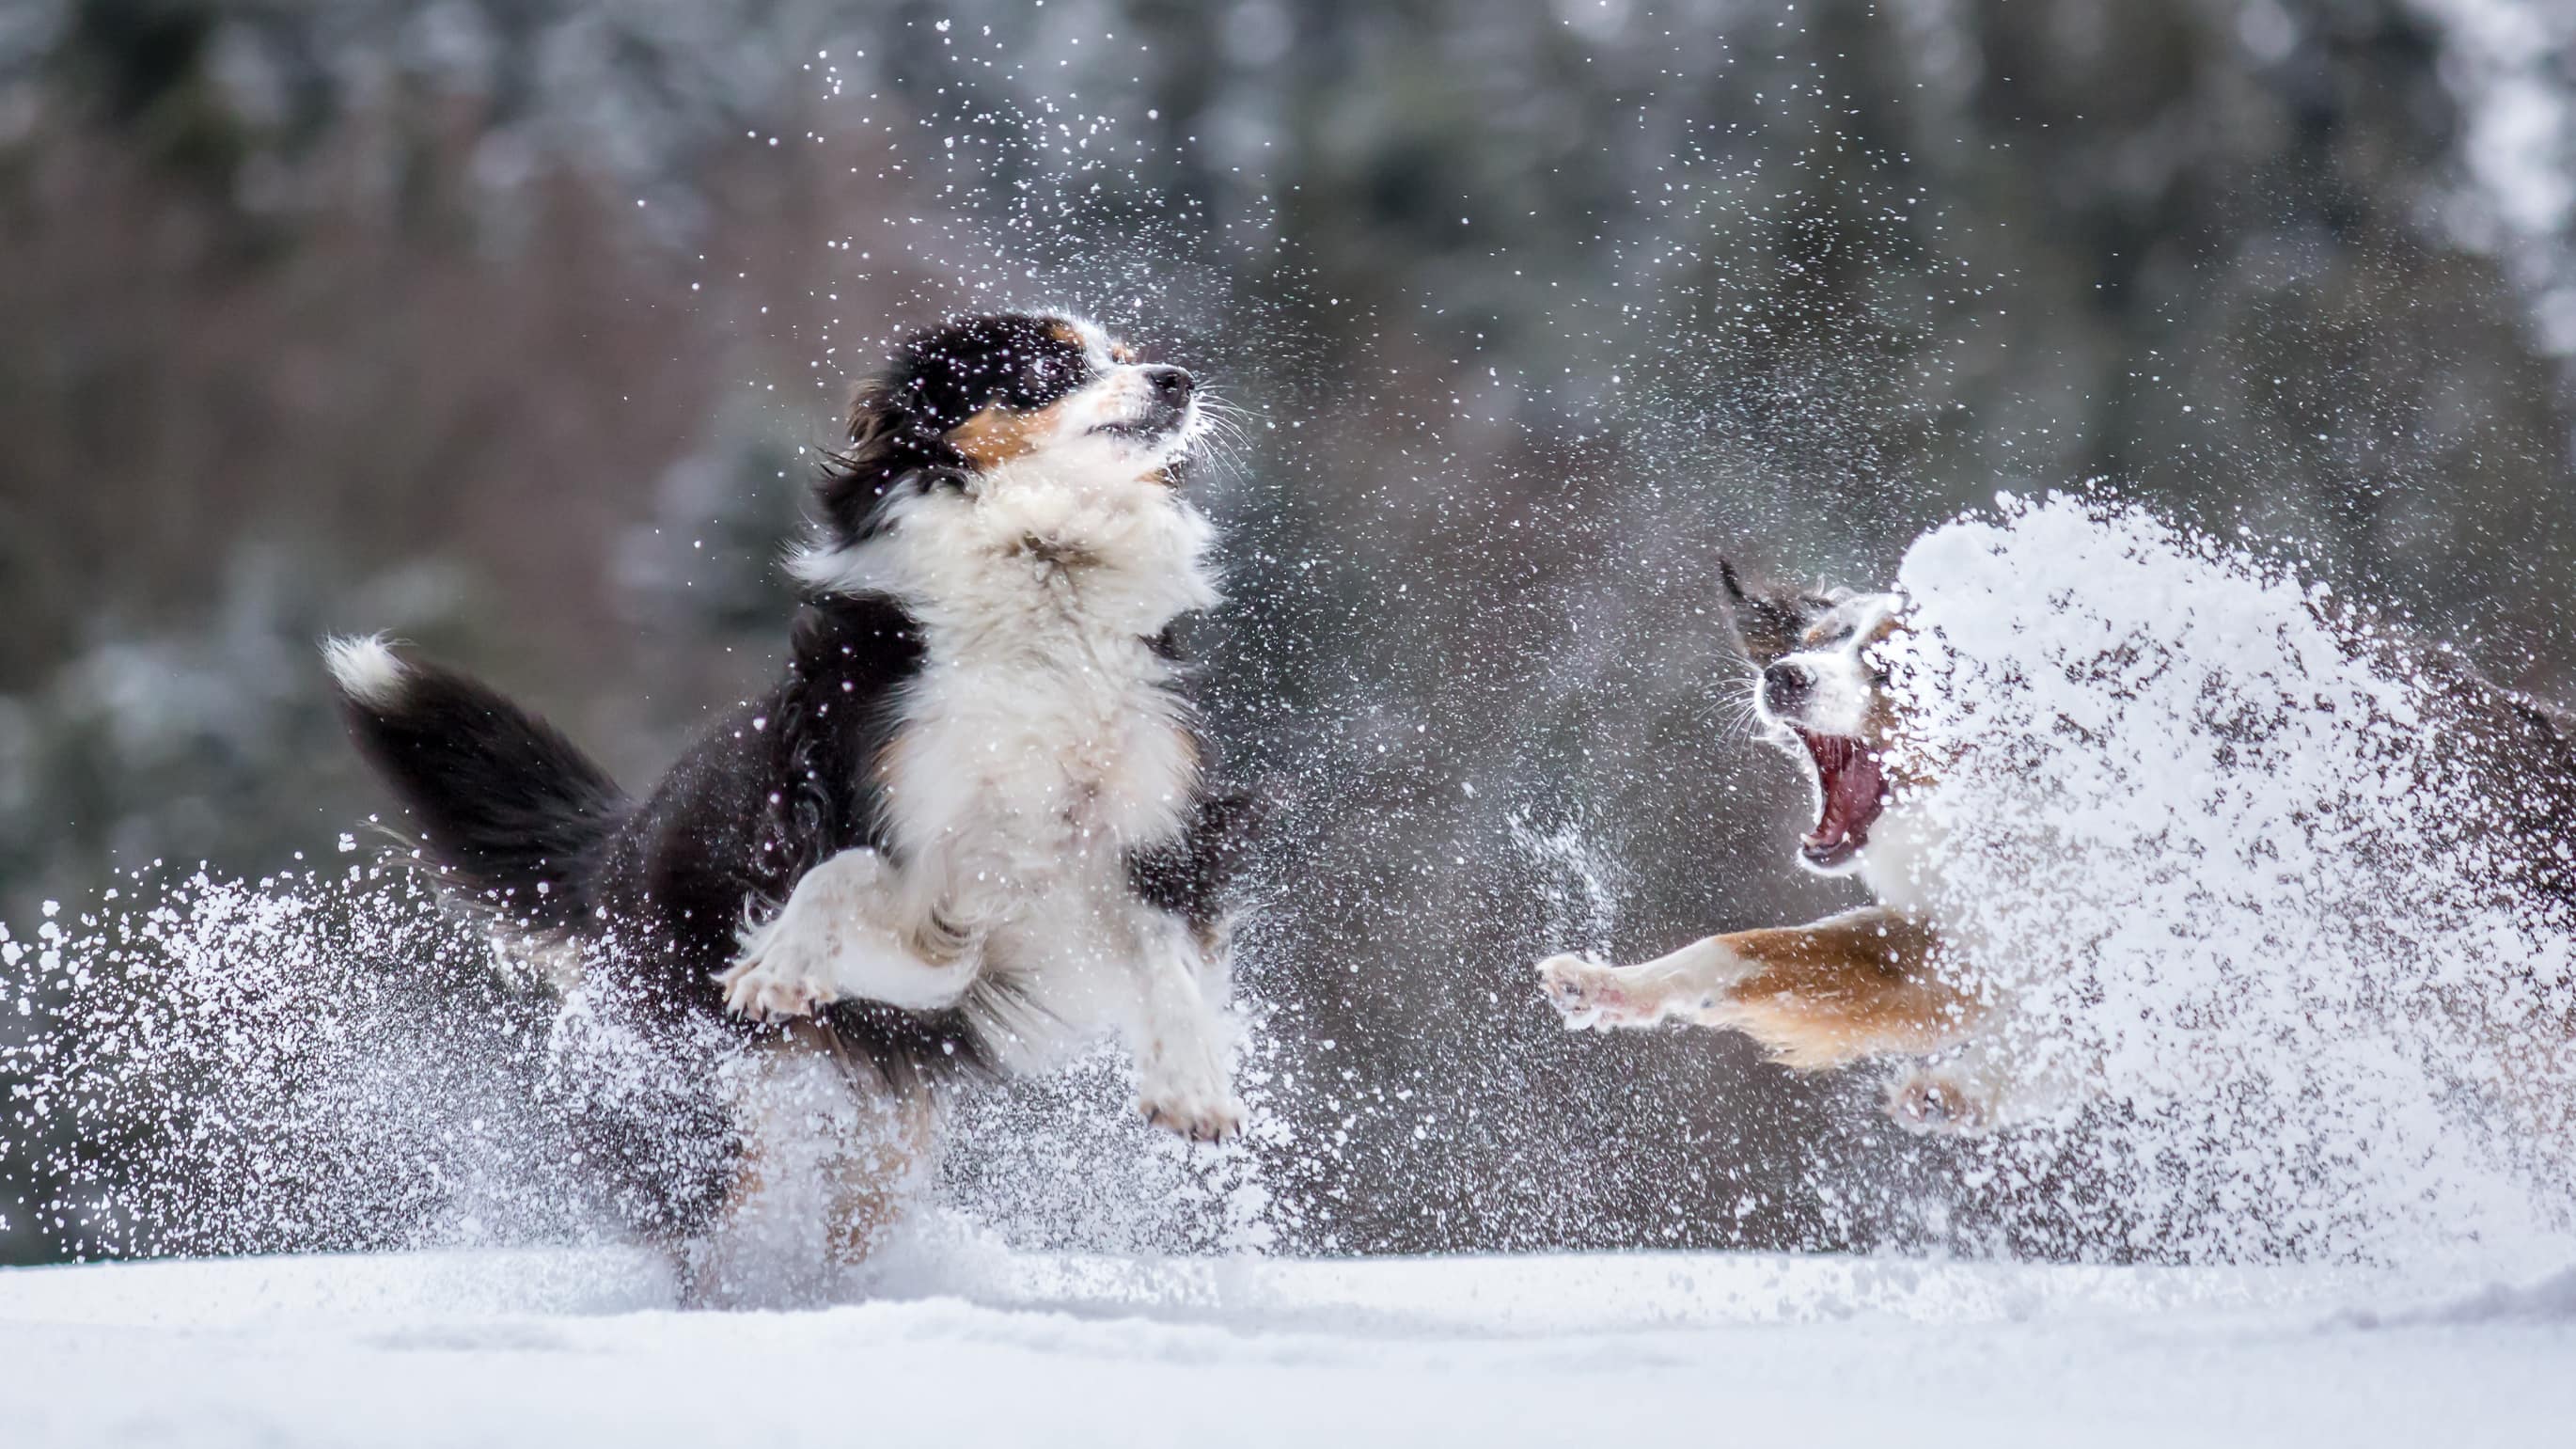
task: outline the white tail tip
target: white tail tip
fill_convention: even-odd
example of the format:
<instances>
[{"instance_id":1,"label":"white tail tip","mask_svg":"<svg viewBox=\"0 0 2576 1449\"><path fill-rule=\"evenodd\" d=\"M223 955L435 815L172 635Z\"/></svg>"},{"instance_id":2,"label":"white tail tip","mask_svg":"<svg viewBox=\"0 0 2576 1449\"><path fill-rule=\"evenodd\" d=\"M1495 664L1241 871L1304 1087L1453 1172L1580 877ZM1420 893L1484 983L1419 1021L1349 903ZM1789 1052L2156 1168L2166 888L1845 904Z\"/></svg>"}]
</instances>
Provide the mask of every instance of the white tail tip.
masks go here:
<instances>
[{"instance_id":1,"label":"white tail tip","mask_svg":"<svg viewBox=\"0 0 2576 1449\"><path fill-rule=\"evenodd\" d=\"M352 701L373 709L390 709L400 701L409 671L393 652L382 635L332 637L324 642L323 651L327 668L340 691Z\"/></svg>"}]
</instances>

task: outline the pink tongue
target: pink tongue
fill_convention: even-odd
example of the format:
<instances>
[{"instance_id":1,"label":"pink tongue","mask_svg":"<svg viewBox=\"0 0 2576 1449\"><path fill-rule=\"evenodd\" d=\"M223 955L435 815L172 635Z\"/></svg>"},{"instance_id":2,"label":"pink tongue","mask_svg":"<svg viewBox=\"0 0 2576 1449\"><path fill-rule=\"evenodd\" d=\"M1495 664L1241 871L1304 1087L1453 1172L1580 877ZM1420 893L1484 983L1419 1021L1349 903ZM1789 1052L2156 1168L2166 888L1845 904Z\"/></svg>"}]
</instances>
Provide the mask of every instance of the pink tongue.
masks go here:
<instances>
[{"instance_id":1,"label":"pink tongue","mask_svg":"<svg viewBox=\"0 0 2576 1449\"><path fill-rule=\"evenodd\" d=\"M1807 845L1823 849L1847 842L1855 846L1865 844L1867 832L1879 809L1884 781L1876 758L1850 739L1811 736L1806 740L1818 767L1824 797L1817 829L1806 838Z\"/></svg>"}]
</instances>

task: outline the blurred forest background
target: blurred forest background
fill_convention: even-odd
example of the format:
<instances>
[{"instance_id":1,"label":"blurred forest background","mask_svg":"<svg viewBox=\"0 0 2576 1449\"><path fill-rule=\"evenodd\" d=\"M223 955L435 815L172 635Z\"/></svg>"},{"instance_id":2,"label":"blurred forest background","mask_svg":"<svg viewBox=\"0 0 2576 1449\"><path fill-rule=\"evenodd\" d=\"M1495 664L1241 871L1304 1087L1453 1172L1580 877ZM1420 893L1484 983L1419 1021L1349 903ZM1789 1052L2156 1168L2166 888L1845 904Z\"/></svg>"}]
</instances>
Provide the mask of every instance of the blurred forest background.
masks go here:
<instances>
[{"instance_id":1,"label":"blurred forest background","mask_svg":"<svg viewBox=\"0 0 2576 1449\"><path fill-rule=\"evenodd\" d=\"M255 876L329 844L381 806L328 713L312 645L327 630L387 629L501 682L642 783L707 715L769 674L788 605L775 553L846 389L891 333L959 306L1069 301L1202 371L1252 414L1247 446L1205 485L1227 535L1231 603L1201 634L1223 739L1290 800L1246 949L1302 1148L1267 1150L1312 1245L1363 1250L1578 1244L1904 1242L1922 1214L1829 1212L1796 1186L1818 1143L1860 1142L1936 1201L1944 1150L1897 1140L1866 1080L1793 1080L1729 1038L1565 1036L1529 990L1528 963L1570 944L1639 952L1845 900L1787 863L1803 787L1734 717L1739 671L1712 603L1721 550L1768 571L1881 582L1920 529L1995 494L2101 480L2407 614L2515 685L2576 699L2571 358L2576 349L2576 8L2550 0L1044 0L629 0L0 0L0 915L25 938L43 900L91 901L111 871L159 859ZM51 1252L18 1214L0 1258Z\"/></svg>"}]
</instances>

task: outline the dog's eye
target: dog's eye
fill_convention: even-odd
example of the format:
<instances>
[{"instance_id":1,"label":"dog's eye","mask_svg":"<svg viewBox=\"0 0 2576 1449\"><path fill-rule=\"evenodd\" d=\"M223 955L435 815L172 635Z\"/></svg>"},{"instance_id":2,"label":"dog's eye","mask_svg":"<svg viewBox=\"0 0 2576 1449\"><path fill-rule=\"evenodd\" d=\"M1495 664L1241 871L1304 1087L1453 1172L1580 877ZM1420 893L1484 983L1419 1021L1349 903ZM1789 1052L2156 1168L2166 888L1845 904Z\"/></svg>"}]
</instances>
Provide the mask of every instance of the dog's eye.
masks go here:
<instances>
[{"instance_id":1,"label":"dog's eye","mask_svg":"<svg viewBox=\"0 0 2576 1449\"><path fill-rule=\"evenodd\" d=\"M1037 353L1024 362L1012 380L1012 400L1020 407L1039 407L1055 401L1079 384L1082 365L1079 358L1049 351Z\"/></svg>"}]
</instances>

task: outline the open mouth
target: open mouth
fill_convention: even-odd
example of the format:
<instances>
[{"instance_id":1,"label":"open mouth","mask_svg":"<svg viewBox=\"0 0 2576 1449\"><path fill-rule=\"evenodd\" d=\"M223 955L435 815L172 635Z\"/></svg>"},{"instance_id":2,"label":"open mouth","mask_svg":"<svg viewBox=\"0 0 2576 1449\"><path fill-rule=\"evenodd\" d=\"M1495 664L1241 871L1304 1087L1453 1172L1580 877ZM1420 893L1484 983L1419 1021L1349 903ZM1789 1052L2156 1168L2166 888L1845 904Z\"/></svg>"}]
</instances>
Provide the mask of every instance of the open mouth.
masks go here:
<instances>
[{"instance_id":1,"label":"open mouth","mask_svg":"<svg viewBox=\"0 0 2576 1449\"><path fill-rule=\"evenodd\" d=\"M1162 441L1179 430L1187 420L1187 410L1170 407L1156 407L1137 417L1121 419L1096 425L1091 431L1096 434L1119 437L1142 442Z\"/></svg>"},{"instance_id":2,"label":"open mouth","mask_svg":"<svg viewBox=\"0 0 2576 1449\"><path fill-rule=\"evenodd\" d=\"M1886 804L1885 782L1878 757L1858 740L1835 736L1822 736L1798 730L1818 773L1822 799L1817 826L1801 840L1802 856L1818 868L1835 868L1851 860L1867 843L1869 831Z\"/></svg>"},{"instance_id":3,"label":"open mouth","mask_svg":"<svg viewBox=\"0 0 2576 1449\"><path fill-rule=\"evenodd\" d=\"M1142 443L1152 443L1166 440L1185 426L1191 416L1187 404L1155 399L1139 415L1101 423L1090 430L1093 434L1122 438Z\"/></svg>"}]
</instances>

